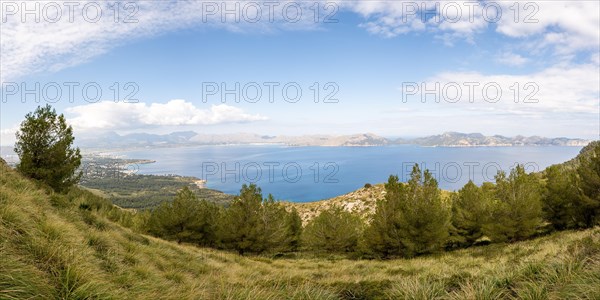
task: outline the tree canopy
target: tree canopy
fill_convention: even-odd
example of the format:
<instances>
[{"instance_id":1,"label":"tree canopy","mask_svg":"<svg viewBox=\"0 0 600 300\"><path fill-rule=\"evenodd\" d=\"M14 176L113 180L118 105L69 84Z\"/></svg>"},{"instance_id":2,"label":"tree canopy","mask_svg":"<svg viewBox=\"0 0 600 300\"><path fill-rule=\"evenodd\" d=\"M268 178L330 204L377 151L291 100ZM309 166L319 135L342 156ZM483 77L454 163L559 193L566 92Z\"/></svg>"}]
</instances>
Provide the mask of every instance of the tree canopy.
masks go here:
<instances>
[{"instance_id":1,"label":"tree canopy","mask_svg":"<svg viewBox=\"0 0 600 300\"><path fill-rule=\"evenodd\" d=\"M81 156L79 148L73 148L74 137L72 127L67 124L63 114L58 115L50 105L38 108L32 113L27 114L16 135L17 139L14 150L18 154L20 161L16 167L22 174L45 183L56 191L61 192L78 182L81 176L81 172L76 172L81 163Z\"/></svg>"}]
</instances>

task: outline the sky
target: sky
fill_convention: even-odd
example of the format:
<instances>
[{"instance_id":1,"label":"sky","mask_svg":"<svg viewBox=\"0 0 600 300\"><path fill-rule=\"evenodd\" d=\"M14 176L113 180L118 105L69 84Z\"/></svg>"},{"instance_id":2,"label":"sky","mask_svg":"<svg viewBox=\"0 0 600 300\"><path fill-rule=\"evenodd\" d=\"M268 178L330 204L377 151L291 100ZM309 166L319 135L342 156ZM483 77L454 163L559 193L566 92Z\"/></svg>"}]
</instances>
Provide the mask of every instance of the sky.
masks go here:
<instances>
[{"instance_id":1,"label":"sky","mask_svg":"<svg viewBox=\"0 0 600 300\"><path fill-rule=\"evenodd\" d=\"M246 132L271 135L336 134L372 133L389 137L416 137L452 131L495 134L599 139L600 128L600 2L596 1L362 1L77 1L27 2L2 0L0 15L1 146L13 144L16 130L26 114L47 103L66 116L77 136L112 131L122 134L141 132L161 134L189 130L207 134Z\"/></svg>"}]
</instances>

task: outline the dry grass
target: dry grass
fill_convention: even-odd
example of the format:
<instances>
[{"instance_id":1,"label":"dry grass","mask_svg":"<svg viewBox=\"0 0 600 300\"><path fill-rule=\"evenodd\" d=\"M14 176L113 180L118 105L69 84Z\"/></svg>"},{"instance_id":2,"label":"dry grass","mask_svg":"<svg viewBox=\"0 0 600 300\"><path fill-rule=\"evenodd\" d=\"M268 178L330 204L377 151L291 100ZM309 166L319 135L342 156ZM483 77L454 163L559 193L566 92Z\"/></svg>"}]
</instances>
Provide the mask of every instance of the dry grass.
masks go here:
<instances>
[{"instance_id":1,"label":"dry grass","mask_svg":"<svg viewBox=\"0 0 600 300\"><path fill-rule=\"evenodd\" d=\"M521 243L479 247L431 256L384 261L370 260L351 260L334 256L326 258L300 254L295 258L243 257L232 253L186 245L179 245L136 233L110 221L96 212L79 209L85 198L50 194L2 165L0 184L0 299L488 299L600 299L600 229L564 232Z\"/></svg>"}]
</instances>

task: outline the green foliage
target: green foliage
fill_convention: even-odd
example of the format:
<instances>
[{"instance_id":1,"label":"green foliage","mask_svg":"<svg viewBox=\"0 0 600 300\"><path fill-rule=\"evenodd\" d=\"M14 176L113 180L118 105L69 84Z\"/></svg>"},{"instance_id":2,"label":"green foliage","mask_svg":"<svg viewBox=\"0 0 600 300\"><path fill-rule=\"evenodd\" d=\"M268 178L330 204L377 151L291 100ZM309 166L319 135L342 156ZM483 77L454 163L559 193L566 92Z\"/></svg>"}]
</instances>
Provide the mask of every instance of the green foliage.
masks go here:
<instances>
[{"instance_id":1,"label":"green foliage","mask_svg":"<svg viewBox=\"0 0 600 300\"><path fill-rule=\"evenodd\" d=\"M489 219L489 213L494 197L494 186L489 183L484 183L480 188L470 180L463 188L459 190L457 194L453 194L452 201L451 234L448 245L450 248L459 247L465 247L473 245L477 240L483 237L483 227Z\"/></svg>"},{"instance_id":2,"label":"green foliage","mask_svg":"<svg viewBox=\"0 0 600 300\"><path fill-rule=\"evenodd\" d=\"M594 141L582 149L577 157L565 163L548 167L543 173L546 182L543 197L543 209L545 219L552 224L553 229L560 230L574 228L588 228L600 224L600 141Z\"/></svg>"},{"instance_id":3,"label":"green foliage","mask_svg":"<svg viewBox=\"0 0 600 300\"><path fill-rule=\"evenodd\" d=\"M215 245L217 238L216 234L217 228L217 221L220 215L220 210L217 205L203 200L199 201L194 194L189 188L186 187L177 192L175 199L171 202L166 202L161 205L151 213L148 223L148 232L157 236L170 240L175 240L180 243L185 242L196 243L200 245L208 246Z\"/></svg>"},{"instance_id":4,"label":"green foliage","mask_svg":"<svg viewBox=\"0 0 600 300\"><path fill-rule=\"evenodd\" d=\"M518 165L512 169L508 178L502 170L496 176L496 198L493 203L491 209L491 218L484 227L484 232L492 241L497 242L513 241L526 239L536 233L537 228L541 225L542 210L540 182L534 174L526 174L523 165Z\"/></svg>"},{"instance_id":5,"label":"green foliage","mask_svg":"<svg viewBox=\"0 0 600 300\"><path fill-rule=\"evenodd\" d=\"M546 179L546 183L542 198L543 202L543 207L544 217L552 226L556 230L561 230L578 227L581 222L581 218L582 210L579 192L577 187L579 183L576 173L559 165L555 165L547 168L544 173Z\"/></svg>"},{"instance_id":6,"label":"green foliage","mask_svg":"<svg viewBox=\"0 0 600 300\"><path fill-rule=\"evenodd\" d=\"M262 253L266 251L285 251L290 250L297 241L297 218L289 216L293 213L288 213L281 204L277 203L271 194L264 200L260 188L253 184L249 185L243 184L240 195L236 197L231 205L226 211L220 227L220 236L223 248L233 249L242 254L249 252L252 253Z\"/></svg>"},{"instance_id":7,"label":"green foliage","mask_svg":"<svg viewBox=\"0 0 600 300\"><path fill-rule=\"evenodd\" d=\"M110 176L95 178L83 178L80 185L85 187L102 191L114 204L124 208L145 209L153 209L158 207L161 203L171 201L179 190L185 187L191 188L199 199L203 199L223 206L227 206L233 199L233 195L226 194L220 191L206 188L198 188L194 183L198 178L189 177L158 175L126 174L121 174L117 176Z\"/></svg>"},{"instance_id":8,"label":"green foliage","mask_svg":"<svg viewBox=\"0 0 600 300\"><path fill-rule=\"evenodd\" d=\"M212 249L192 247L145 236L109 221L104 216L110 213L112 221L118 215L140 215L99 201L100 197L75 187L65 196L71 205L53 206L49 199L53 193L39 188L31 181L0 164L0 244L0 299L309 299L600 299L600 228L559 232L533 240L465 249L411 260L353 260L332 256L326 259L298 253L298 258L243 257L236 254ZM88 224L87 213L93 214L98 220L108 225L102 230ZM81 203L88 204L90 209L78 209Z\"/></svg>"},{"instance_id":9,"label":"green foliage","mask_svg":"<svg viewBox=\"0 0 600 300\"><path fill-rule=\"evenodd\" d=\"M400 183L397 176L390 176L385 186L386 190L385 200L379 202L370 227L366 230L365 237L368 248L377 255L384 256L401 256L410 257L420 254L435 252L444 244L448 234L450 219L449 209L443 201L436 181L427 169L423 174L416 164L411 172L411 178L407 184Z\"/></svg>"},{"instance_id":10,"label":"green foliage","mask_svg":"<svg viewBox=\"0 0 600 300\"><path fill-rule=\"evenodd\" d=\"M358 244L359 238L362 232L363 222L358 216L350 212L345 211L340 207L334 206L322 212L308 223L304 231L303 240L309 249L333 252L354 252Z\"/></svg>"},{"instance_id":11,"label":"green foliage","mask_svg":"<svg viewBox=\"0 0 600 300\"><path fill-rule=\"evenodd\" d=\"M581 216L585 227L591 227L600 223L600 144L596 144L587 156L581 159L577 172L580 180L581 202L582 207Z\"/></svg>"},{"instance_id":12,"label":"green foliage","mask_svg":"<svg viewBox=\"0 0 600 300\"><path fill-rule=\"evenodd\" d=\"M294 207L287 215L286 223L288 227L288 239L285 244L289 245L289 250L294 251L298 250L301 242L301 237L303 230L302 224L302 220L300 216Z\"/></svg>"},{"instance_id":13,"label":"green foliage","mask_svg":"<svg viewBox=\"0 0 600 300\"><path fill-rule=\"evenodd\" d=\"M17 140L14 151L19 155L20 161L17 168L21 173L29 177L43 182L58 192L64 191L77 182L81 176L81 172L75 173L81 162L81 156L79 148L73 148L72 145L74 140L72 127L68 126L63 115L57 115L56 111L48 105L44 107L38 107L35 112L27 114L16 135Z\"/></svg>"},{"instance_id":14,"label":"green foliage","mask_svg":"<svg viewBox=\"0 0 600 300\"><path fill-rule=\"evenodd\" d=\"M372 187L372 184L368 183L367 182L364 186L365 189L368 189Z\"/></svg>"}]
</instances>

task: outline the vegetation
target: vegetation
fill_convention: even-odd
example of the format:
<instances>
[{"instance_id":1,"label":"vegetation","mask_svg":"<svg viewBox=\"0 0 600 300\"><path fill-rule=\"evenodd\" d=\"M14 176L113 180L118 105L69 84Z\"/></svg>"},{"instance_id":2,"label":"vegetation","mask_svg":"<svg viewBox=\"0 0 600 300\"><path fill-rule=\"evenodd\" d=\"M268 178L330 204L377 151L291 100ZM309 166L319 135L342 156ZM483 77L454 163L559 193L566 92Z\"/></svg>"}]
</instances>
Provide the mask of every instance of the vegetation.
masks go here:
<instances>
[{"instance_id":1,"label":"vegetation","mask_svg":"<svg viewBox=\"0 0 600 300\"><path fill-rule=\"evenodd\" d=\"M556 230L561 230L580 227L584 225L584 221L579 216L583 216L581 201L580 202L576 173L571 171L566 170L563 166L559 165L549 166L545 171L546 184L543 194L543 209L544 217L551 225Z\"/></svg>"},{"instance_id":2,"label":"vegetation","mask_svg":"<svg viewBox=\"0 0 600 300\"><path fill-rule=\"evenodd\" d=\"M590 155L581 159L580 165L577 169L581 194L580 201L583 225L586 227L591 227L600 222L600 144L590 151Z\"/></svg>"},{"instance_id":3,"label":"vegetation","mask_svg":"<svg viewBox=\"0 0 600 300\"><path fill-rule=\"evenodd\" d=\"M378 201L374 214L366 220L337 206L323 211L303 228L299 213L274 200L271 194L265 198L257 185L245 185L227 208L201 199L187 186L176 192L174 199L163 203L152 211L139 212L124 210L103 197L71 185L80 152L69 148L74 138L61 117L47 106L27 116L18 137L23 161L18 168L19 174L0 161L0 299L40 298L45 299L145 298L306 299L488 299L511 298L544 299L551 298L600 299L600 228L594 228L600 221L600 142L586 149L574 162L549 168L541 174L527 174L521 165L506 173L498 172L495 183L486 183L479 187L470 182L454 195L445 198L428 169L422 172L416 164L407 183L401 183L397 176L390 176L385 186L385 198ZM530 241L525 240L557 230L587 228L583 231L555 233ZM68 165L55 172L47 168L58 160ZM349 257L403 259L350 261ZM496 244L483 247L472 247L484 238ZM59 133L49 134L43 129L57 127ZM465 249L442 253L444 247ZM178 244L146 236L145 232ZM47 149L52 155L48 157L39 149ZM40 129L41 134L33 134L32 128ZM327 252L328 260L323 260L322 252ZM233 250L236 254L216 249Z\"/></svg>"},{"instance_id":4,"label":"vegetation","mask_svg":"<svg viewBox=\"0 0 600 300\"><path fill-rule=\"evenodd\" d=\"M356 251L362 233L363 221L356 215L346 211L339 207L335 206L322 212L315 218L309 222L304 231L304 243L310 249L318 251L337 252L352 252Z\"/></svg>"},{"instance_id":5,"label":"vegetation","mask_svg":"<svg viewBox=\"0 0 600 300\"><path fill-rule=\"evenodd\" d=\"M30 178L42 181L56 191L61 192L78 182L81 173L75 173L81 162L80 148L73 148L72 145L74 140L72 127L67 125L63 115L57 115L56 111L48 105L44 107L39 107L32 113L27 114L16 135L17 139L14 150L18 154L20 161L16 167L19 171Z\"/></svg>"},{"instance_id":6,"label":"vegetation","mask_svg":"<svg viewBox=\"0 0 600 300\"><path fill-rule=\"evenodd\" d=\"M300 253L291 258L274 258L270 256L240 256L233 253L190 245L173 243L141 234L119 224L136 214L113 207L109 202L86 191L75 188L64 194L56 194L19 175L1 164L0 189L0 299L333 299L600 299L600 232L598 228L579 231L563 231L532 240L507 244L497 244L408 259L383 260L349 260L341 256L331 256L326 259Z\"/></svg>"},{"instance_id":7,"label":"vegetation","mask_svg":"<svg viewBox=\"0 0 600 300\"><path fill-rule=\"evenodd\" d=\"M558 230L576 228L588 228L600 224L600 141L596 141L583 148L578 156L574 159L562 164L549 167L544 171L545 183L545 187L543 195L543 204L544 216L554 229Z\"/></svg>"},{"instance_id":8,"label":"vegetation","mask_svg":"<svg viewBox=\"0 0 600 300\"><path fill-rule=\"evenodd\" d=\"M298 234L301 229L298 225L298 217L290 216L295 212L287 212L283 206L275 201L271 194L264 200L260 188L253 184L249 185L243 185L239 196L237 196L229 208L225 211L220 228L219 236L222 246L227 249L235 249L238 253L243 254L248 252L253 253L262 253L268 251L288 251L297 245Z\"/></svg>"},{"instance_id":9,"label":"vegetation","mask_svg":"<svg viewBox=\"0 0 600 300\"><path fill-rule=\"evenodd\" d=\"M376 212L370 225L365 234L365 239L371 252L372 250L376 255L385 257L396 256L412 257L416 255L434 252L440 249L446 241L450 217L449 210L446 203L442 201L441 193L436 181L427 169L423 174L416 164L411 173L411 178L407 184L400 183L397 176L390 176L386 187L386 195L384 200L378 203Z\"/></svg>"},{"instance_id":10,"label":"vegetation","mask_svg":"<svg viewBox=\"0 0 600 300\"><path fill-rule=\"evenodd\" d=\"M490 216L490 211L493 204L494 194L494 185L490 183L486 183L479 187L470 181L452 197L452 213L451 220L450 237L447 243L447 248L467 247L472 245L484 237L484 225L491 221Z\"/></svg>"},{"instance_id":11,"label":"vegetation","mask_svg":"<svg viewBox=\"0 0 600 300\"><path fill-rule=\"evenodd\" d=\"M162 203L170 201L174 198L178 190L186 187L193 191L197 198L216 203L222 206L227 206L233 199L233 195L226 194L220 191L206 188L198 188L195 182L198 179L191 177L175 176L153 175L129 174L119 174L89 179L82 181L81 186L92 190L96 193L111 200L114 204L124 208L141 209L153 209L157 207Z\"/></svg>"},{"instance_id":12,"label":"vegetation","mask_svg":"<svg viewBox=\"0 0 600 300\"><path fill-rule=\"evenodd\" d=\"M179 243L184 242L195 243L202 246L215 246L217 241L218 222L222 214L220 207L213 203L204 200L198 201L195 195L189 188L185 187L177 193L173 202L165 202L152 212L148 222L148 232L168 240L175 240Z\"/></svg>"},{"instance_id":13,"label":"vegetation","mask_svg":"<svg viewBox=\"0 0 600 300\"><path fill-rule=\"evenodd\" d=\"M536 229L541 225L542 208L539 181L534 174L526 174L523 166L519 165L516 168L512 169L508 177L501 170L496 177L496 197L492 203L491 212L491 220L484 225L484 232L494 241L498 242L522 240L527 238L536 233Z\"/></svg>"}]
</instances>

